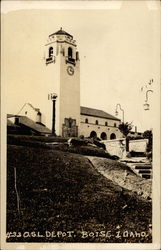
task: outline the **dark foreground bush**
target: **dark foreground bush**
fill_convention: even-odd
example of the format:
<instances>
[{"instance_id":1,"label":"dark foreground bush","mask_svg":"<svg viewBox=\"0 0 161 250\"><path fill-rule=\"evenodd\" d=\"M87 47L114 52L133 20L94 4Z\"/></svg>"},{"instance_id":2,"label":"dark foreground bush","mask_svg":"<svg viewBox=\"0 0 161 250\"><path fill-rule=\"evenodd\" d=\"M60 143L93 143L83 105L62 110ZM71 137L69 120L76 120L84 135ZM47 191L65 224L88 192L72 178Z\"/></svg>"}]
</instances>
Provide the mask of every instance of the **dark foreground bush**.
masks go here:
<instances>
[{"instance_id":1,"label":"dark foreground bush","mask_svg":"<svg viewBox=\"0 0 161 250\"><path fill-rule=\"evenodd\" d=\"M68 138L57 137L51 136L37 136L21 135L8 135L7 138L8 143L11 144L15 144L16 142L17 146L19 142L20 143L24 141L33 141L37 142L35 141L42 142L59 142L64 143L62 142L67 142Z\"/></svg>"},{"instance_id":2,"label":"dark foreground bush","mask_svg":"<svg viewBox=\"0 0 161 250\"><path fill-rule=\"evenodd\" d=\"M92 156L96 156L113 159L116 159L115 156L112 156L108 153L102 148L90 146L69 146L67 142L67 139L63 138L56 137L57 138L52 138L53 141L50 141L51 140L50 136L49 138L44 137L24 136L15 136L9 135L7 138L7 143L13 145L25 146L29 147L40 148L44 148L48 149L59 150L65 152L69 152L79 154L87 155ZM58 141L56 141L57 139L58 138ZM46 139L49 139L49 141L48 140ZM62 138L62 143L61 141Z\"/></svg>"}]
</instances>

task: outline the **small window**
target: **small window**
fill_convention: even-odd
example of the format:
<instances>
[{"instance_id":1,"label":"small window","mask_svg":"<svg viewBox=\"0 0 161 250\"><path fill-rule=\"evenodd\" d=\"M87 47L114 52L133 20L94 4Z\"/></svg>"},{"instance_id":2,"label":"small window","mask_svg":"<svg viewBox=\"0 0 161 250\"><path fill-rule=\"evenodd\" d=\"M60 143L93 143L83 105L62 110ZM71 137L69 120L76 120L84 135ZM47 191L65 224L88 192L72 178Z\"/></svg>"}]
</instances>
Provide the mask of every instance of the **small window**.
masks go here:
<instances>
[{"instance_id":1,"label":"small window","mask_svg":"<svg viewBox=\"0 0 161 250\"><path fill-rule=\"evenodd\" d=\"M86 117L85 122L86 123L88 123L88 119Z\"/></svg>"},{"instance_id":2,"label":"small window","mask_svg":"<svg viewBox=\"0 0 161 250\"><path fill-rule=\"evenodd\" d=\"M49 58L53 56L53 47L50 47L49 50Z\"/></svg>"},{"instance_id":3,"label":"small window","mask_svg":"<svg viewBox=\"0 0 161 250\"><path fill-rule=\"evenodd\" d=\"M116 123L114 123L114 127L116 127Z\"/></svg>"},{"instance_id":4,"label":"small window","mask_svg":"<svg viewBox=\"0 0 161 250\"><path fill-rule=\"evenodd\" d=\"M108 122L105 122L105 126L108 126Z\"/></svg>"},{"instance_id":5,"label":"small window","mask_svg":"<svg viewBox=\"0 0 161 250\"><path fill-rule=\"evenodd\" d=\"M99 123L97 119L95 123L97 126Z\"/></svg>"},{"instance_id":6,"label":"small window","mask_svg":"<svg viewBox=\"0 0 161 250\"><path fill-rule=\"evenodd\" d=\"M70 118L68 120L68 127L71 128L72 128L73 124L73 120L74 119Z\"/></svg>"}]
</instances>

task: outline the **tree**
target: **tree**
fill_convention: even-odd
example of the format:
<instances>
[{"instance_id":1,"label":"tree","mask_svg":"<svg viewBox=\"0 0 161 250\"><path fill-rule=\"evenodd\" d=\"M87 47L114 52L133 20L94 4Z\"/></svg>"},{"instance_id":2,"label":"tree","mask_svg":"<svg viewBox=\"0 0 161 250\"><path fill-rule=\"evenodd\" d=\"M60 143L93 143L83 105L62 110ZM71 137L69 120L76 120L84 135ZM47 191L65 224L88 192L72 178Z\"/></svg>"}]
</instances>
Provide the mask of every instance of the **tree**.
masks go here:
<instances>
[{"instance_id":1,"label":"tree","mask_svg":"<svg viewBox=\"0 0 161 250\"><path fill-rule=\"evenodd\" d=\"M132 128L132 123L125 122L127 123L121 122L123 123L119 124L119 127L118 127L121 133L125 136L126 140L126 151L130 150L129 149L128 140L127 136Z\"/></svg>"},{"instance_id":2,"label":"tree","mask_svg":"<svg viewBox=\"0 0 161 250\"><path fill-rule=\"evenodd\" d=\"M121 133L122 131L122 133L126 138L132 128L132 123L125 122L127 123L121 122L123 123L119 124L119 127L118 127L120 131Z\"/></svg>"},{"instance_id":3,"label":"tree","mask_svg":"<svg viewBox=\"0 0 161 250\"><path fill-rule=\"evenodd\" d=\"M147 139L151 139L152 137L152 130L146 130L145 132L144 130L143 137Z\"/></svg>"}]
</instances>

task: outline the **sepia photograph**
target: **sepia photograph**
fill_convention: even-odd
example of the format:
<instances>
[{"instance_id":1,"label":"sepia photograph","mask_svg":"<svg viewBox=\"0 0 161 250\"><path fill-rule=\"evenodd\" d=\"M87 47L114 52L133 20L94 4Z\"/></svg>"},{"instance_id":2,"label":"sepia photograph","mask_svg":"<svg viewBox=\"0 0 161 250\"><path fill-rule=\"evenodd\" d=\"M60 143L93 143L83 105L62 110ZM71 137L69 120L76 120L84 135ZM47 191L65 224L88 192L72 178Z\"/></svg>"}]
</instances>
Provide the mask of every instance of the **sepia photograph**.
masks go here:
<instances>
[{"instance_id":1,"label":"sepia photograph","mask_svg":"<svg viewBox=\"0 0 161 250\"><path fill-rule=\"evenodd\" d=\"M1 78L1 144L2 148L1 173L1 188L2 250L17 249L65 249L70 246L77 247L81 249L110 249L141 249L160 249L160 62L160 4L156 1L79 1L74 3L63 1L58 2L32 1L2 1L1 20L1 61L2 65Z\"/></svg>"}]
</instances>

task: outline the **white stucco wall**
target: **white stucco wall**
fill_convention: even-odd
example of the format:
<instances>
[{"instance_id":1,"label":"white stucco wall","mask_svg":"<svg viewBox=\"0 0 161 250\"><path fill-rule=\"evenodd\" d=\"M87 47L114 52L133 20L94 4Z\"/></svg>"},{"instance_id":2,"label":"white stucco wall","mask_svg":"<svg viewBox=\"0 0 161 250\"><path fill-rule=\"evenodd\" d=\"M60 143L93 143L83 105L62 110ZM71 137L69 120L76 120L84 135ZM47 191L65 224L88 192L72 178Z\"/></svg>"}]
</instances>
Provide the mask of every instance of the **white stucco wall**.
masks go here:
<instances>
[{"instance_id":1,"label":"white stucco wall","mask_svg":"<svg viewBox=\"0 0 161 250\"><path fill-rule=\"evenodd\" d=\"M53 92L57 94L56 105L56 135L62 135L62 127L65 118L69 118L76 119L76 126L80 127L80 61L75 61L75 65L66 62L68 54L68 48L71 47L73 51L72 59L76 59L76 44L72 37L64 35L53 35L53 37L49 37L47 42L45 46L45 58L48 58L49 54L49 48L53 47L53 62L46 65L44 65L44 73L45 77L44 84L46 84L47 89L47 93L53 93ZM42 113L46 114L45 124L50 128L52 124L52 101L45 100L44 104L46 104L42 108ZM67 66L71 66L74 70L74 75L69 75L67 71Z\"/></svg>"},{"instance_id":2,"label":"white stucco wall","mask_svg":"<svg viewBox=\"0 0 161 250\"><path fill-rule=\"evenodd\" d=\"M118 126L120 123L120 121L107 119L103 118L95 117L91 116L81 115L80 132L80 134L86 136L84 137L89 137L91 132L91 131L95 131L97 133L97 137L101 138L101 133L104 132L107 134L107 140L111 139L110 138L110 136L113 132L116 136L116 138L122 138L122 133L119 131ZM85 119L88 119L88 123L85 123ZM105 122L108 122L108 126L105 126ZM98 120L98 125L95 124L96 120ZM116 127L114 127L114 123L116 123Z\"/></svg>"},{"instance_id":3,"label":"white stucco wall","mask_svg":"<svg viewBox=\"0 0 161 250\"><path fill-rule=\"evenodd\" d=\"M126 155L126 142L125 138L119 138L121 139L109 140L105 140L101 141L105 144L106 148L106 149L111 155L115 155L121 157L119 158L124 158Z\"/></svg>"},{"instance_id":4,"label":"white stucco wall","mask_svg":"<svg viewBox=\"0 0 161 250\"><path fill-rule=\"evenodd\" d=\"M18 115L22 116L26 116L30 119L36 122L42 122L42 115L40 116L38 115L38 111L34 109L38 108L39 109L39 107L33 107L32 104L30 104L26 103L22 109L18 114ZM41 110L39 110L40 111L41 113Z\"/></svg>"},{"instance_id":5,"label":"white stucco wall","mask_svg":"<svg viewBox=\"0 0 161 250\"><path fill-rule=\"evenodd\" d=\"M142 152L146 152L148 141L148 139L142 139L138 140L133 140L129 141L129 151Z\"/></svg>"},{"instance_id":6,"label":"white stucco wall","mask_svg":"<svg viewBox=\"0 0 161 250\"><path fill-rule=\"evenodd\" d=\"M88 123L91 124L95 124L96 120L100 121L99 122L99 125L101 125L105 126L105 122L108 122L108 127L113 127L116 122L116 126L117 128L120 123L120 121L114 120L103 118L91 116L85 115L81 115L81 122L85 122L86 117L88 119Z\"/></svg>"},{"instance_id":7,"label":"white stucco wall","mask_svg":"<svg viewBox=\"0 0 161 250\"><path fill-rule=\"evenodd\" d=\"M60 72L60 128L62 123L63 124L65 118L69 118L76 119L76 124L79 129L80 125L80 69L79 65L80 65L79 61L77 61L75 66L71 64L66 64L65 59L62 55L61 59ZM67 72L67 67L71 65L74 70L74 74L70 76ZM79 130L78 133L79 135Z\"/></svg>"}]
</instances>

